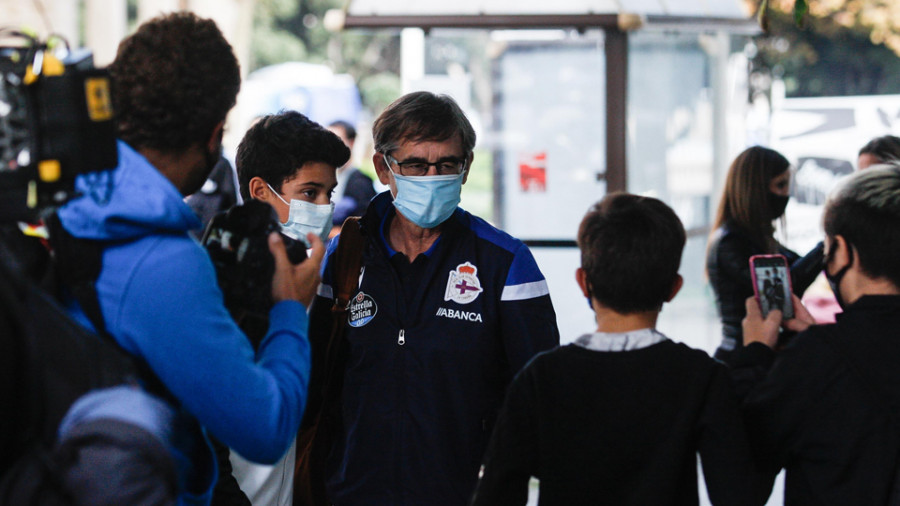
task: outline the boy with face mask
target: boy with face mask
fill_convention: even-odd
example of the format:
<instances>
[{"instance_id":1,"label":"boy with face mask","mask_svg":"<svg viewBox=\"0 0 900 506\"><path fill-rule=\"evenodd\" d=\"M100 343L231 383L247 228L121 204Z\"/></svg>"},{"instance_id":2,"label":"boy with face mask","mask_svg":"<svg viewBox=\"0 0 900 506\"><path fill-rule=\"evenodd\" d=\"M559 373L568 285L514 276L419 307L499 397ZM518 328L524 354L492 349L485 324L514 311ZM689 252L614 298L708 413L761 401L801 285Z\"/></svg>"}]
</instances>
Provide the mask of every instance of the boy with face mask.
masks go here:
<instances>
[{"instance_id":1,"label":"boy with face mask","mask_svg":"<svg viewBox=\"0 0 900 506\"><path fill-rule=\"evenodd\" d=\"M236 163L241 194L244 199L254 198L269 203L276 211L284 234L306 243L306 233L314 233L325 241L331 228L332 214L335 206L330 199L336 185L336 168L349 161L350 151L337 136L297 111L284 111L280 113L263 117L247 131L238 148Z\"/></svg>"},{"instance_id":2,"label":"boy with face mask","mask_svg":"<svg viewBox=\"0 0 900 506\"><path fill-rule=\"evenodd\" d=\"M336 168L346 163L351 152L337 136L300 113L293 111L284 111L262 118L248 130L238 148L236 163L241 195L245 199L253 198L268 203L275 209L284 234L309 245L306 234L313 233L325 242L331 229L334 206L330 199L336 184ZM256 465L231 452L230 458L234 477L252 504L290 505L292 501L293 471L296 452L293 445L275 466Z\"/></svg>"}]
</instances>

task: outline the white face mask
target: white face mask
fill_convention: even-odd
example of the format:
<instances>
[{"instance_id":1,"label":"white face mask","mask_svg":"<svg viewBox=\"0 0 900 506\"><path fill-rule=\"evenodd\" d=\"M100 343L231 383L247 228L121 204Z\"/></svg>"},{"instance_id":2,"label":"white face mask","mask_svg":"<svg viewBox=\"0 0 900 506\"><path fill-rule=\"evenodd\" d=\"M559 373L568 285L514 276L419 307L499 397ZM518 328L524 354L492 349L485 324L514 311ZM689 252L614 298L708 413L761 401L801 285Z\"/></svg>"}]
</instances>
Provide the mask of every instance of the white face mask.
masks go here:
<instances>
[{"instance_id":1,"label":"white face mask","mask_svg":"<svg viewBox=\"0 0 900 506\"><path fill-rule=\"evenodd\" d=\"M296 240L302 241L307 247L311 247L306 238L307 233L314 233L325 243L332 226L332 219L334 208L334 203L319 205L296 199L291 199L289 203L285 200L267 183L270 190L283 202L289 206L289 214L287 222L281 224L282 232L286 235Z\"/></svg>"}]
</instances>

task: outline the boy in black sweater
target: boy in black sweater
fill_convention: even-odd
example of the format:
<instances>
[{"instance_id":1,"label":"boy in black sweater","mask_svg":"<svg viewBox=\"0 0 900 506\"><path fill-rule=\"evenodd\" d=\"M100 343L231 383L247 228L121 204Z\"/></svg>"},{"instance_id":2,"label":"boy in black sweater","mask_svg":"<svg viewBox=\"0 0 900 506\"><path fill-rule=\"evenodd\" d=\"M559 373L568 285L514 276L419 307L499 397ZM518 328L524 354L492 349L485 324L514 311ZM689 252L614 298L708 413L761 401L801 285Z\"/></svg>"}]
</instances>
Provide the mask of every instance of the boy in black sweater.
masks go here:
<instances>
[{"instance_id":1,"label":"boy in black sweater","mask_svg":"<svg viewBox=\"0 0 900 506\"><path fill-rule=\"evenodd\" d=\"M540 479L540 505L614 504L619 505L698 505L696 453L700 453L710 500L715 504L764 504L766 497L754 472L738 408L725 367L704 353L674 342L654 329L663 303L672 300L683 284L678 271L685 240L684 226L670 208L657 199L620 193L607 196L589 211L580 225L578 236L583 265L576 270L577 281L596 314L597 331L582 336L573 343L536 356L517 376L509 389L484 460L473 506L522 505L526 502L530 476Z\"/></svg>"}]
</instances>

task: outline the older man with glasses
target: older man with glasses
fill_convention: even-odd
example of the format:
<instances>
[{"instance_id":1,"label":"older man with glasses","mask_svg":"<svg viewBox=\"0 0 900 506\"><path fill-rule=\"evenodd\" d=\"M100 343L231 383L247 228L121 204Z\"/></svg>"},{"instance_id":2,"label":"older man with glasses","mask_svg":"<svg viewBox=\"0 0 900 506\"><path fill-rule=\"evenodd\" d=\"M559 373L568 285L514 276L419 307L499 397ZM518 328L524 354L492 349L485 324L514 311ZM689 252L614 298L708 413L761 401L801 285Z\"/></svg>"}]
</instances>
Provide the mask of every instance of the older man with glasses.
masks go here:
<instances>
[{"instance_id":1,"label":"older man with glasses","mask_svg":"<svg viewBox=\"0 0 900 506\"><path fill-rule=\"evenodd\" d=\"M471 167L476 134L454 99L425 92L407 94L390 105L374 123L375 167L380 181L391 188L373 199L359 225L365 240L358 289L351 301L345 325L348 353L343 366L340 419L326 465L326 488L333 505L409 504L465 505L477 481L479 465L507 385L519 369L534 355L559 344L556 319L545 280L526 245L458 207L461 189ZM319 294L312 309L311 332L314 358L323 356L329 333L335 274L332 254L340 237L330 246Z\"/></svg>"}]
</instances>

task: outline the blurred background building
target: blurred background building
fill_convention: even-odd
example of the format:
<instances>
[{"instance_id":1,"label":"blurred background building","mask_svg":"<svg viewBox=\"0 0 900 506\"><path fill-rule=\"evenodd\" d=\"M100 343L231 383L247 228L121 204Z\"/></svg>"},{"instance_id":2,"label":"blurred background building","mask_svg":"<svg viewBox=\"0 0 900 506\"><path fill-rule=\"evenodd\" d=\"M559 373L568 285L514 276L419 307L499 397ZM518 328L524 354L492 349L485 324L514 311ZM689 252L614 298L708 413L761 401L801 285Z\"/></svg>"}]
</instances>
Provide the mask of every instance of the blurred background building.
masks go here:
<instances>
[{"instance_id":1,"label":"blurred background building","mask_svg":"<svg viewBox=\"0 0 900 506\"><path fill-rule=\"evenodd\" d=\"M325 124L337 119L357 124L360 134L353 157L362 170L371 170L370 120L401 93L421 89L451 94L467 112L478 132L475 163L463 196L463 206L529 242L549 279L564 339L573 339L592 319L586 304L571 303L580 297L571 277L578 260L574 240L577 223L588 206L610 191L621 190L655 195L674 207L688 228L689 240L682 267L687 285L660 323L663 330L709 352L718 343L719 331L703 269L707 233L729 160L750 144L765 144L782 151L795 163L796 179L784 240L800 251L820 237L818 214L824 196L840 177L855 169L855 152L869 138L898 130L900 114L900 6L887 0L857 0L811 3L799 27L790 14L796 0L771 0L766 34L754 16L758 0L558 0L553 2L517 0L458 0L454 2L386 0L0 0L1 25L27 28L40 35L61 34L73 45L91 47L100 66L111 62L118 42L141 22L165 11L190 10L215 20L236 50L245 80L225 137L226 155L231 157L246 128L260 115L294 108Z\"/></svg>"},{"instance_id":2,"label":"blurred background building","mask_svg":"<svg viewBox=\"0 0 900 506\"><path fill-rule=\"evenodd\" d=\"M286 108L299 110L323 124L339 119L356 124L360 133L352 155L363 171L372 171L370 122L385 106L406 91L427 90L452 95L467 112L478 134L474 165L463 194L462 206L527 241L549 281L563 341L571 340L592 326L592 315L573 281L579 259L574 241L579 220L589 206L610 191L620 190L655 195L674 207L688 229L689 239L682 263L685 287L660 320L661 331L711 353L721 335L704 269L706 239L723 180L732 157L748 146L761 143L782 151L794 164L795 182L783 240L800 252L821 238L819 215L824 196L842 176L855 170L856 152L868 139L900 130L900 2L877 0L811 2L799 25L791 13L796 0L771 0L766 34L755 16L760 0L456 0L452 2L393 0L0 0L1 26L25 27L40 35L60 33L73 45L91 47L100 66L112 62L118 42L141 22L166 11L189 10L214 19L235 48L245 79L225 137L226 155L232 156L243 133L256 117Z\"/></svg>"}]
</instances>

